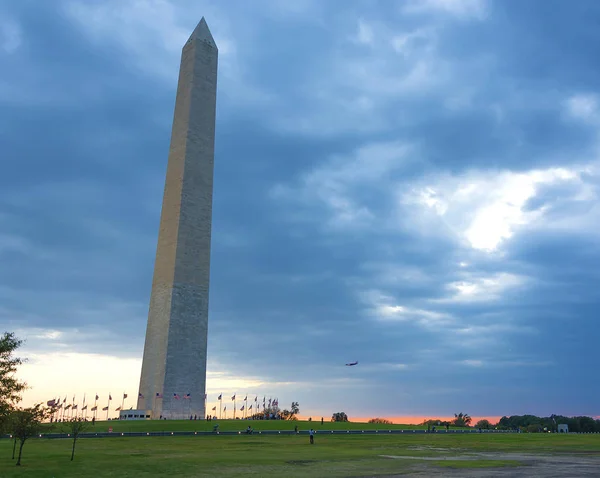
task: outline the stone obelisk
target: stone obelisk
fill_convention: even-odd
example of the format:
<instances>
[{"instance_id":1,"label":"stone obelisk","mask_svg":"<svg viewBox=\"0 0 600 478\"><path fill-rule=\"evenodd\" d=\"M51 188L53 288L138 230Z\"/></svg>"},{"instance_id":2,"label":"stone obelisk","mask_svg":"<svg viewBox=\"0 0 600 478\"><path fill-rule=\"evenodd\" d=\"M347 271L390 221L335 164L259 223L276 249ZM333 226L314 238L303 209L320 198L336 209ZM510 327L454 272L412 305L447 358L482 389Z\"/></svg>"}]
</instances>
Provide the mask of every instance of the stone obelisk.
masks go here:
<instances>
[{"instance_id":1,"label":"stone obelisk","mask_svg":"<svg viewBox=\"0 0 600 478\"><path fill-rule=\"evenodd\" d=\"M218 48L203 17L183 47L181 60L155 263L138 399L138 410L152 410L152 418L184 419L195 415L199 418L206 418L205 399L212 210Z\"/></svg>"}]
</instances>

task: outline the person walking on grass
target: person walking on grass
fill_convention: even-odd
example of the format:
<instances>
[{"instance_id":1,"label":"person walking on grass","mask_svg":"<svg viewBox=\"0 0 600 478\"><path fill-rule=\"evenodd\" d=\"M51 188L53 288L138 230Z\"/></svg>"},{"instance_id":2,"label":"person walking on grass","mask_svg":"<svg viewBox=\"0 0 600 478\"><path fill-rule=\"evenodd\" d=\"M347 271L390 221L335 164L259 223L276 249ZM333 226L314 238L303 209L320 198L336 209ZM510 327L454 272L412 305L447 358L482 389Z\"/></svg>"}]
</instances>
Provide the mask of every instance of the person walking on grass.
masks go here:
<instances>
[{"instance_id":1,"label":"person walking on grass","mask_svg":"<svg viewBox=\"0 0 600 478\"><path fill-rule=\"evenodd\" d=\"M314 435L315 431L311 428L309 431L309 436L310 444L314 444Z\"/></svg>"}]
</instances>

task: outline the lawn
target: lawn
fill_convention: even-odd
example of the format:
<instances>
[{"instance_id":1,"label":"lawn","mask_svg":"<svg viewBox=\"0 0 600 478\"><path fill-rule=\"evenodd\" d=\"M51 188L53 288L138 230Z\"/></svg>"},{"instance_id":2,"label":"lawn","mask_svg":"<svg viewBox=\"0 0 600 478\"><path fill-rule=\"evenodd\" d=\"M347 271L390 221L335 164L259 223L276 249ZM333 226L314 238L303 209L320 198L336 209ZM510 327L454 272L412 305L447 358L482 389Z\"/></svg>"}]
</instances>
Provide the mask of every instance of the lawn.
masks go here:
<instances>
[{"instance_id":1,"label":"lawn","mask_svg":"<svg viewBox=\"0 0 600 478\"><path fill-rule=\"evenodd\" d=\"M297 424L300 430L307 430L312 427L317 430L367 430L426 429L421 425L398 425L358 423L350 422L334 422L324 421L323 425L318 421L299 421L265 420L252 421L246 420L215 420L211 421L201 420L146 420L122 420L97 422L89 431L107 432L110 427L115 433L128 432L173 431L212 431L214 425L219 424L219 431L244 431L249 424L255 431L268 430L292 431ZM48 431L60 431L60 423L48 428Z\"/></svg>"},{"instance_id":2,"label":"lawn","mask_svg":"<svg viewBox=\"0 0 600 478\"><path fill-rule=\"evenodd\" d=\"M518 460L491 460L470 458L454 459L461 454L489 451L497 452L586 454L592 456L600 456L600 435L516 434L331 435L317 433L314 445L310 445L306 435L257 435L227 436L221 435L177 437L99 438L88 438L79 440L74 463L69 461L71 441L67 439L32 439L26 443L23 454L23 467L17 468L11 458L12 444L10 440L0 440L0 477L71 477L90 476L101 477L176 476L197 477L246 475L261 476L370 476L400 473L432 467L473 468L520 466ZM138 422L129 426L148 426L147 430L157 430L157 425L170 426L162 422ZM274 422L252 422L253 426L273 429ZM391 459L381 456L426 457L429 461L414 459ZM125 422L110 422L114 426L128 426ZM175 430L180 430L185 422L177 422ZM105 427L108 423L97 423L97 427ZM210 425L202 422L195 422L197 426ZM308 423L299 422L301 430ZM243 429L247 422L238 422Z\"/></svg>"}]
</instances>

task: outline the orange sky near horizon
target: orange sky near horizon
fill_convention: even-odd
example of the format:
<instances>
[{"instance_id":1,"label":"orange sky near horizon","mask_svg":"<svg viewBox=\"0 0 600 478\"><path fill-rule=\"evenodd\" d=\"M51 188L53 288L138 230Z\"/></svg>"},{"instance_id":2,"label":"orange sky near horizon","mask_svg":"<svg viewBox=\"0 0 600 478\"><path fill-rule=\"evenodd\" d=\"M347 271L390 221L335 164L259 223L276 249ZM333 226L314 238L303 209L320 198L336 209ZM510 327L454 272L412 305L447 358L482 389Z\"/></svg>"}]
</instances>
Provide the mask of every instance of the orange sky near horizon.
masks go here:
<instances>
[{"instance_id":1,"label":"orange sky near horizon","mask_svg":"<svg viewBox=\"0 0 600 478\"><path fill-rule=\"evenodd\" d=\"M450 421L454 419L454 416L449 417L437 416L396 416L388 417L382 416L378 418L389 419L392 423L396 424L417 425L422 423L426 420L434 419L438 419L442 421ZM500 420L501 416L471 416L472 420L471 424L474 425L478 420L487 419L490 423L495 424ZM349 417L349 422L365 423L375 417ZM321 417L312 416L312 421L320 421ZM298 418L302 420L306 420L310 417L299 415ZM324 421L330 421L330 417L324 417Z\"/></svg>"}]
</instances>

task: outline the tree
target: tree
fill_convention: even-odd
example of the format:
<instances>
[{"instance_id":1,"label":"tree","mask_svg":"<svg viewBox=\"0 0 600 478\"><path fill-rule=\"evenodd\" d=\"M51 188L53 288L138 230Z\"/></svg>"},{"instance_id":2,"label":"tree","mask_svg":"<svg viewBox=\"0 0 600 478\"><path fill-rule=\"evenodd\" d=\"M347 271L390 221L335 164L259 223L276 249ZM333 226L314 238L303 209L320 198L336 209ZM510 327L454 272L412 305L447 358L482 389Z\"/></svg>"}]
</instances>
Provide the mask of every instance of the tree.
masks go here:
<instances>
[{"instance_id":1,"label":"tree","mask_svg":"<svg viewBox=\"0 0 600 478\"><path fill-rule=\"evenodd\" d=\"M16 405L21 399L21 393L26 389L26 384L18 380L15 376L18 366L22 364L23 360L13 356L14 352L23 343L12 333L5 332L0 338L0 432L6 427L10 415Z\"/></svg>"},{"instance_id":2,"label":"tree","mask_svg":"<svg viewBox=\"0 0 600 478\"><path fill-rule=\"evenodd\" d=\"M486 419L481 419L483 420L479 420L474 426L479 429L490 429L491 426L492 428L492 424Z\"/></svg>"},{"instance_id":3,"label":"tree","mask_svg":"<svg viewBox=\"0 0 600 478\"><path fill-rule=\"evenodd\" d=\"M73 439L71 461L73 461L75 452L76 443L79 436L84 431L90 427L90 423L80 417L75 417L65 423L65 427L71 435Z\"/></svg>"},{"instance_id":4,"label":"tree","mask_svg":"<svg viewBox=\"0 0 600 478\"><path fill-rule=\"evenodd\" d=\"M539 424L531 424L526 427L528 433L536 433L541 432L542 428L543 427Z\"/></svg>"},{"instance_id":5,"label":"tree","mask_svg":"<svg viewBox=\"0 0 600 478\"><path fill-rule=\"evenodd\" d=\"M10 426L13 436L20 442L18 457L16 465L20 467L21 463L22 451L26 440L39 434L42 428L42 422L48 415L48 411L41 404L37 404L32 407L14 410L10 416Z\"/></svg>"},{"instance_id":6,"label":"tree","mask_svg":"<svg viewBox=\"0 0 600 478\"><path fill-rule=\"evenodd\" d=\"M368 419L368 423L381 424L392 424L392 421L382 418L373 418L369 420Z\"/></svg>"},{"instance_id":7,"label":"tree","mask_svg":"<svg viewBox=\"0 0 600 478\"><path fill-rule=\"evenodd\" d=\"M468 427L472 419L468 414L465 414L461 412L462 413L454 414L455 418L452 422L452 425L459 427Z\"/></svg>"},{"instance_id":8,"label":"tree","mask_svg":"<svg viewBox=\"0 0 600 478\"><path fill-rule=\"evenodd\" d=\"M290 420L294 420L296 419L295 415L297 415L300 411L298 402L292 402L290 410Z\"/></svg>"},{"instance_id":9,"label":"tree","mask_svg":"<svg viewBox=\"0 0 600 478\"><path fill-rule=\"evenodd\" d=\"M331 420L333 422L348 422L348 418L345 412L337 412L333 414Z\"/></svg>"},{"instance_id":10,"label":"tree","mask_svg":"<svg viewBox=\"0 0 600 478\"><path fill-rule=\"evenodd\" d=\"M296 416L299 412L299 403L297 402L292 402L290 410L284 409L286 410L281 411L280 414L281 419L286 420L297 420Z\"/></svg>"}]
</instances>

